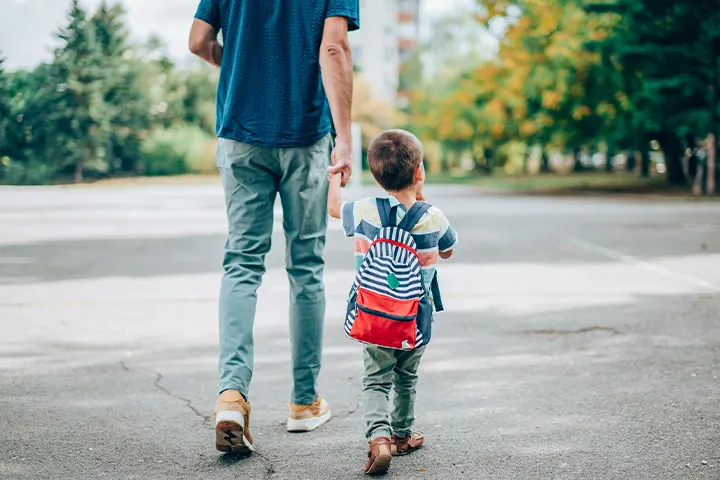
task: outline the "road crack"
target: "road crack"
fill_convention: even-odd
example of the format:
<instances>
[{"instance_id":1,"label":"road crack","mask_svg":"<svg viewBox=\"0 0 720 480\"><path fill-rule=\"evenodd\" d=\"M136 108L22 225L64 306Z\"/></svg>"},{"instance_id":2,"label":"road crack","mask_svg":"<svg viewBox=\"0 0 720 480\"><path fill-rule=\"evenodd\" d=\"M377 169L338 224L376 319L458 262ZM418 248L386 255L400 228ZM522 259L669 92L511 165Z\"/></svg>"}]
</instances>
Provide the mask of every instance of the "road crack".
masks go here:
<instances>
[{"instance_id":1,"label":"road crack","mask_svg":"<svg viewBox=\"0 0 720 480\"><path fill-rule=\"evenodd\" d=\"M161 373L152 370L144 369L134 369L129 367L125 362L121 360L120 364L123 369L128 372L145 376L149 376L145 372L152 374L154 376L153 383L155 387L166 395L176 400L183 402L186 406L194 415L203 420L203 424L207 427L212 428L212 416L202 414L193 404L191 400L176 394L169 390L160 383L163 377ZM272 460L260 453L254 450L253 455L258 457L265 469L266 478L273 476L276 472Z\"/></svg>"},{"instance_id":2,"label":"road crack","mask_svg":"<svg viewBox=\"0 0 720 480\"><path fill-rule=\"evenodd\" d=\"M257 455L260 460L263 464L266 470L266 476L269 477L273 476L276 472L276 471L271 460L260 453L254 450L254 454Z\"/></svg>"},{"instance_id":3,"label":"road crack","mask_svg":"<svg viewBox=\"0 0 720 480\"><path fill-rule=\"evenodd\" d=\"M358 394L355 406L348 410L342 418L348 418L358 411L360 408L362 404L362 392Z\"/></svg>"},{"instance_id":4,"label":"road crack","mask_svg":"<svg viewBox=\"0 0 720 480\"><path fill-rule=\"evenodd\" d=\"M153 383L155 387L166 395L172 398L182 402L198 417L203 420L204 426L211 427L212 416L202 414L193 404L191 400L176 394L169 390L160 383L163 377L161 373L150 370L146 370L154 376L154 380ZM142 371L130 368L124 361L120 361L122 368L128 372L144 375L146 374Z\"/></svg>"}]
</instances>

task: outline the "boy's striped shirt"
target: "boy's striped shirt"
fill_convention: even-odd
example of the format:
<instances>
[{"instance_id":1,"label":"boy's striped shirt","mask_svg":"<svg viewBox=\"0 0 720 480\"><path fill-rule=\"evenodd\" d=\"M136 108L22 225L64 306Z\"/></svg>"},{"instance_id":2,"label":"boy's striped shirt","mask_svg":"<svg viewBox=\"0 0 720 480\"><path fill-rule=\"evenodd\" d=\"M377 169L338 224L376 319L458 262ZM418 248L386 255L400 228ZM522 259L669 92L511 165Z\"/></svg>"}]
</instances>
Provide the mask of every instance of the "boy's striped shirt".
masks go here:
<instances>
[{"instance_id":1,"label":"boy's striped shirt","mask_svg":"<svg viewBox=\"0 0 720 480\"><path fill-rule=\"evenodd\" d=\"M433 206L423 216L412 230L411 234L416 243L421 265L423 282L428 289L435 273L440 251L444 252L453 249L458 240L456 233L441 210ZM377 197L371 197L352 202L343 203L341 217L345 236L354 237L355 243L355 261L356 271L360 268L371 244L381 228L381 221L377 206ZM405 214L405 207L397 208L398 216L398 224ZM389 196L390 204L394 206L400 203L395 197Z\"/></svg>"}]
</instances>

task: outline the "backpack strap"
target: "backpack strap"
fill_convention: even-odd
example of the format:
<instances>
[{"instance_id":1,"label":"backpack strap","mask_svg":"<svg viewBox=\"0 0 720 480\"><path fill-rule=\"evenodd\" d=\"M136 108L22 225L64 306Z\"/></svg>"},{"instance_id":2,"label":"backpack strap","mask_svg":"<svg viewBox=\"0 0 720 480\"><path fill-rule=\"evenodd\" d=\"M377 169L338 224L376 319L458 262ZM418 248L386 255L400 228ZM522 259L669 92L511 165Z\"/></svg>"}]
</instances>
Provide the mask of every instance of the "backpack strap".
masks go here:
<instances>
[{"instance_id":1,"label":"backpack strap","mask_svg":"<svg viewBox=\"0 0 720 480\"><path fill-rule=\"evenodd\" d=\"M401 208L404 209L405 207L400 204L395 205L391 206L389 198L377 198L376 203L381 221L381 225L383 228L388 227L397 227L397 210Z\"/></svg>"},{"instance_id":2,"label":"backpack strap","mask_svg":"<svg viewBox=\"0 0 720 480\"><path fill-rule=\"evenodd\" d=\"M435 309L435 311L440 312L444 310L443 302L442 301L438 281L437 270L434 275L430 286L430 290L432 295L433 302Z\"/></svg>"},{"instance_id":3,"label":"backpack strap","mask_svg":"<svg viewBox=\"0 0 720 480\"><path fill-rule=\"evenodd\" d=\"M396 219L392 219L392 225L391 224L391 217L390 213L392 209L388 198L377 198L376 203L378 210L382 228L384 228L389 226L395 226Z\"/></svg>"},{"instance_id":4,"label":"backpack strap","mask_svg":"<svg viewBox=\"0 0 720 480\"><path fill-rule=\"evenodd\" d=\"M413 229L422 217L431 207L429 203L418 201L411 208L407 213L398 226L398 227L403 229L409 232Z\"/></svg>"}]
</instances>

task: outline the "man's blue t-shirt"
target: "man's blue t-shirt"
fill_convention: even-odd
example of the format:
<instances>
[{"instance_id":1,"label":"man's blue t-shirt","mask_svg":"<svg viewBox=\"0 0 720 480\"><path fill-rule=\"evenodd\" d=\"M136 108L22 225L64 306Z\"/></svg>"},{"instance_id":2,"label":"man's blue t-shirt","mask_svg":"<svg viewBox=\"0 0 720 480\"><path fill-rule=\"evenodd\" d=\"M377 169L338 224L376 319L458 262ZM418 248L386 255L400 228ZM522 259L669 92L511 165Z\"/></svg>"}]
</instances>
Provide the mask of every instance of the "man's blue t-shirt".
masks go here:
<instances>
[{"instance_id":1,"label":"man's blue t-shirt","mask_svg":"<svg viewBox=\"0 0 720 480\"><path fill-rule=\"evenodd\" d=\"M329 107L321 79L319 54L325 18L336 16L348 17L349 30L359 29L359 11L358 0L201 0L195 17L222 31L224 49L217 95L217 133L219 137L263 146L284 147L309 146L331 132L332 124Z\"/></svg>"}]
</instances>

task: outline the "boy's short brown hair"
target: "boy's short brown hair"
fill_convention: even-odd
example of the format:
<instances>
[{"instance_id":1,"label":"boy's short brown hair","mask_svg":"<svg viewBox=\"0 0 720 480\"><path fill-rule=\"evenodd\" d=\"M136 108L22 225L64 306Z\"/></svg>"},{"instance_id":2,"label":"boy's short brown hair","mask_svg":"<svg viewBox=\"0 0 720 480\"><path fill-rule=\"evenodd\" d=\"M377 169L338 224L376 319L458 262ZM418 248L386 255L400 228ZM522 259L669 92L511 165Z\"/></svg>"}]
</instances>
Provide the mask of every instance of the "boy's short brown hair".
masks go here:
<instances>
[{"instance_id":1,"label":"boy's short brown hair","mask_svg":"<svg viewBox=\"0 0 720 480\"><path fill-rule=\"evenodd\" d=\"M423 160L423 152L421 143L414 135L404 130L387 130L379 134L371 141L368 151L368 163L371 171L378 184L387 191L401 191L415 184L415 173Z\"/></svg>"}]
</instances>

